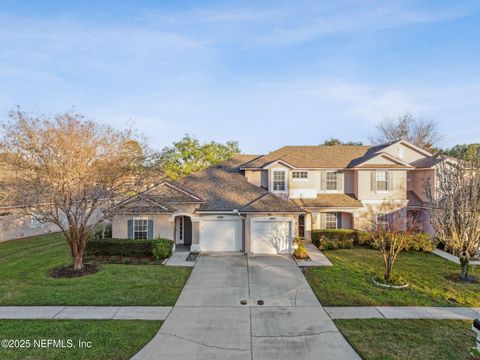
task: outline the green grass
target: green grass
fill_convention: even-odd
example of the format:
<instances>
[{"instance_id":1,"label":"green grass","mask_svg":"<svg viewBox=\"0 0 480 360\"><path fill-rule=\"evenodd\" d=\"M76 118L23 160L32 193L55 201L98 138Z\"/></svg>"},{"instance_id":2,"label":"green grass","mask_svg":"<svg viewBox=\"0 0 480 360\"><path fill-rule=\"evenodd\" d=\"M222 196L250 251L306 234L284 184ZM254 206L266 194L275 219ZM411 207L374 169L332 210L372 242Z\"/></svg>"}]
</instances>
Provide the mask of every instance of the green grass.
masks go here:
<instances>
[{"instance_id":1,"label":"green grass","mask_svg":"<svg viewBox=\"0 0 480 360\"><path fill-rule=\"evenodd\" d=\"M383 261L379 251L371 249L356 248L346 250L324 251L325 255L333 262L334 266L326 267L312 268L305 270L306 277L323 306L352 306L356 305L375 306L389 305L394 306L467 306L476 307L480 306L480 283L473 284L457 283L446 279L445 277L452 274L458 274L460 266L430 253L410 252L400 254L395 264L394 271L400 274L410 285L409 289L401 290L384 289L373 285L371 279L374 273L383 270ZM480 267L472 267L471 273L480 277Z\"/></svg>"},{"instance_id":2,"label":"green grass","mask_svg":"<svg viewBox=\"0 0 480 360\"><path fill-rule=\"evenodd\" d=\"M363 319L361 320L334 320L337 326L349 342L364 360L455 360L472 360L468 350L475 346L475 336L470 329L471 321L447 320L407 320Z\"/></svg>"},{"instance_id":3,"label":"green grass","mask_svg":"<svg viewBox=\"0 0 480 360\"><path fill-rule=\"evenodd\" d=\"M30 340L30 348L0 348L0 359L6 359L111 359L129 359L152 339L161 326L161 321L106 320L105 320L0 320L0 339L17 339ZM64 344L68 344L66 340L71 339L76 348L34 348L34 340L40 340L47 339L64 340ZM92 343L90 348L78 348L79 340Z\"/></svg>"},{"instance_id":4,"label":"green grass","mask_svg":"<svg viewBox=\"0 0 480 360\"><path fill-rule=\"evenodd\" d=\"M174 305L190 273L191 269L158 265L135 265L103 264L98 273L82 277L54 279L47 274L52 268L71 264L71 258L68 246L60 233L6 242L0 244L0 305L154 305Z\"/></svg>"}]
</instances>

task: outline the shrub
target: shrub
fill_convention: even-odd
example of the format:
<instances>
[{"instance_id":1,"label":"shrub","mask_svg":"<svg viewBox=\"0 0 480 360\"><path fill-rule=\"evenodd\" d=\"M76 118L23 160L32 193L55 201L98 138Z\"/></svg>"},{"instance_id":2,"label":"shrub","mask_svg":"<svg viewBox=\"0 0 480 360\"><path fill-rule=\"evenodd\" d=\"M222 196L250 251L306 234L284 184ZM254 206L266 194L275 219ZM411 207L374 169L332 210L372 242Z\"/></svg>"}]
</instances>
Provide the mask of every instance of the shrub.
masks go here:
<instances>
[{"instance_id":1,"label":"shrub","mask_svg":"<svg viewBox=\"0 0 480 360\"><path fill-rule=\"evenodd\" d=\"M111 256L134 257L154 257L158 260L171 256L173 248L173 241L161 238L157 238L153 240L144 240L118 239L111 238L107 239L93 239L88 242L86 248L86 254L96 256Z\"/></svg>"},{"instance_id":2,"label":"shrub","mask_svg":"<svg viewBox=\"0 0 480 360\"><path fill-rule=\"evenodd\" d=\"M338 240L336 241L351 240L354 236L354 230L348 229L324 229L320 230L313 230L311 234L312 239L312 243L318 247L322 241L327 240Z\"/></svg>"},{"instance_id":3,"label":"shrub","mask_svg":"<svg viewBox=\"0 0 480 360\"><path fill-rule=\"evenodd\" d=\"M349 249L353 248L353 239L346 239L344 240L325 240L321 241L319 246L318 246L320 250L330 250L345 249Z\"/></svg>"},{"instance_id":4,"label":"shrub","mask_svg":"<svg viewBox=\"0 0 480 360\"><path fill-rule=\"evenodd\" d=\"M405 247L403 251L414 251L429 252L433 251L436 247L436 242L430 238L432 237L427 233L408 233ZM355 243L359 245L365 246L369 246L375 249L375 245L373 239L374 232L364 231L355 231Z\"/></svg>"},{"instance_id":5,"label":"shrub","mask_svg":"<svg viewBox=\"0 0 480 360\"><path fill-rule=\"evenodd\" d=\"M299 238L298 237L294 239L294 244L296 245L293 254L295 258L300 259L309 259L309 257L304 245L303 241Z\"/></svg>"}]
</instances>

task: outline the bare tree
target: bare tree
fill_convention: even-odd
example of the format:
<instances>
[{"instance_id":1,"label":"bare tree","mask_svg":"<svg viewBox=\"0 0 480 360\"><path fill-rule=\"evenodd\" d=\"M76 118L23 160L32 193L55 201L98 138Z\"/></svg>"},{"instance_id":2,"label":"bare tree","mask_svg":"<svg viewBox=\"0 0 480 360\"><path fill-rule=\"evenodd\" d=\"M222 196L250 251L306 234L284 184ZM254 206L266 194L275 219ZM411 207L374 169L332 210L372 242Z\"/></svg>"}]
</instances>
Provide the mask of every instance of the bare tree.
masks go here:
<instances>
[{"instance_id":1,"label":"bare tree","mask_svg":"<svg viewBox=\"0 0 480 360\"><path fill-rule=\"evenodd\" d=\"M430 179L426 179L424 189L428 202L427 208L431 224L438 239L446 245L459 259L461 268L460 273L460 279L469 281L468 267L471 260L476 257L480 250L480 162L476 160L470 161L446 159L438 165L437 178L433 188Z\"/></svg>"},{"instance_id":2,"label":"bare tree","mask_svg":"<svg viewBox=\"0 0 480 360\"><path fill-rule=\"evenodd\" d=\"M19 110L10 113L8 121L2 123L3 135L0 141L0 149L4 154L3 159L5 168L4 191L8 191L10 201L21 204L25 215L36 218L39 222L56 224L65 237L71 251L74 270L83 269L83 257L86 244L91 235L91 230L94 225L104 220L107 215L103 211L115 200L130 195L136 184L135 180L144 159L144 148L131 131L117 131L107 126L102 126L90 121L86 121L81 114L67 113L59 114L52 118L44 117L32 117Z\"/></svg>"},{"instance_id":3,"label":"bare tree","mask_svg":"<svg viewBox=\"0 0 480 360\"><path fill-rule=\"evenodd\" d=\"M407 113L400 116L396 119L386 119L378 123L376 127L378 134L370 139L374 144L378 144L400 140L405 140L428 151L434 150L436 143L442 139L437 122L430 120L422 120L416 119L411 113Z\"/></svg>"},{"instance_id":4,"label":"bare tree","mask_svg":"<svg viewBox=\"0 0 480 360\"><path fill-rule=\"evenodd\" d=\"M386 202L375 208L369 207L364 216L367 217L367 221L372 224L372 228L371 236L374 247L380 249L384 263L384 279L388 284L391 280L394 265L400 252L406 248L408 244L407 221L406 214L395 204L390 202Z\"/></svg>"}]
</instances>

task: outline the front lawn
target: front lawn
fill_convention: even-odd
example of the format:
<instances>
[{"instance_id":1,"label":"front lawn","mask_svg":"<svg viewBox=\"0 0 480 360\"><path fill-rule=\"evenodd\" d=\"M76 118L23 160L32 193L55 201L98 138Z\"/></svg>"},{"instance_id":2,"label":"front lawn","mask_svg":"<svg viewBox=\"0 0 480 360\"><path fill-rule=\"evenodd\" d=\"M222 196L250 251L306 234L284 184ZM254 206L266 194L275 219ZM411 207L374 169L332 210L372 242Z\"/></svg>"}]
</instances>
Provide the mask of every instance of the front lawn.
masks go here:
<instances>
[{"instance_id":1,"label":"front lawn","mask_svg":"<svg viewBox=\"0 0 480 360\"><path fill-rule=\"evenodd\" d=\"M152 305L174 305L189 275L191 270L186 268L157 265L134 265L106 264L100 265L100 271L94 274L82 277L72 278L61 278L55 279L49 276L49 272L56 267L68 265L71 261L68 246L60 233L0 243L0 305Z\"/></svg>"},{"instance_id":2,"label":"front lawn","mask_svg":"<svg viewBox=\"0 0 480 360\"><path fill-rule=\"evenodd\" d=\"M448 360L469 360L473 359L469 354L469 350L475 346L475 337L471 329L471 321L445 320L396 320L374 319L363 319L361 320L335 320L335 324L348 341L364 360Z\"/></svg>"},{"instance_id":3,"label":"front lawn","mask_svg":"<svg viewBox=\"0 0 480 360\"><path fill-rule=\"evenodd\" d=\"M446 276L459 273L459 265L455 264L430 253L406 252L400 254L395 265L394 271L399 273L411 286L405 290L394 290L377 287L371 283L371 278L375 272L381 272L383 268L383 261L380 252L372 249L360 248L344 250L324 251L325 255L331 260L334 266L330 267L322 267L306 269L304 274L323 306L380 306L384 305L399 306L463 306L476 307L480 306L480 283L473 284L457 283L446 279ZM471 274L480 277L480 268L472 267Z\"/></svg>"},{"instance_id":4,"label":"front lawn","mask_svg":"<svg viewBox=\"0 0 480 360\"><path fill-rule=\"evenodd\" d=\"M8 348L0 347L0 359L129 359L149 342L158 331L162 323L161 321L108 320L0 320L0 339L12 339L23 340L23 348ZM52 343L48 345L39 343L40 340L63 340L64 348L54 347ZM83 348L79 348L79 341L82 341Z\"/></svg>"}]
</instances>

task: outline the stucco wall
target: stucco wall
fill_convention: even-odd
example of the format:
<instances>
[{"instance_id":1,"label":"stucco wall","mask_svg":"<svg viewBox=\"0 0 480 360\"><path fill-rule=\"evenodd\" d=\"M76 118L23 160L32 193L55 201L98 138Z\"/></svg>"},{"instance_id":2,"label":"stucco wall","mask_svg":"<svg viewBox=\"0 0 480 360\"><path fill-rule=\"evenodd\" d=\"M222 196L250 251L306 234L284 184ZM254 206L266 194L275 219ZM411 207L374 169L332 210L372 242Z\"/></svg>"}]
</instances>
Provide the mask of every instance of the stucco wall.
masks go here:
<instances>
[{"instance_id":1,"label":"stucco wall","mask_svg":"<svg viewBox=\"0 0 480 360\"><path fill-rule=\"evenodd\" d=\"M430 178L430 183L433 191L433 181L435 174L435 170L431 169L426 170L420 170L412 171L412 189L416 194L422 201L427 201L424 185L426 180Z\"/></svg>"},{"instance_id":2,"label":"stucco wall","mask_svg":"<svg viewBox=\"0 0 480 360\"><path fill-rule=\"evenodd\" d=\"M158 236L172 240L174 239L174 222L175 221L171 220L170 214L152 214L148 215L140 215L136 216L130 215L115 215L112 220L112 234L113 238L128 239L128 220L132 220L135 218L145 218L149 220L153 220L153 236L156 237Z\"/></svg>"},{"instance_id":3,"label":"stucco wall","mask_svg":"<svg viewBox=\"0 0 480 360\"><path fill-rule=\"evenodd\" d=\"M411 163L420 159L425 158L425 155L424 155L409 147L405 145L398 143L392 145L385 149L383 150L386 152L398 158L399 158L408 163ZM401 150L399 149L403 149L403 157L401 151Z\"/></svg>"},{"instance_id":4,"label":"stucco wall","mask_svg":"<svg viewBox=\"0 0 480 360\"><path fill-rule=\"evenodd\" d=\"M371 191L371 170L358 170L358 191L357 195L359 200L405 200L407 195L406 191L407 183L407 172L404 170L389 170L393 177L393 189L385 192Z\"/></svg>"},{"instance_id":5,"label":"stucco wall","mask_svg":"<svg viewBox=\"0 0 480 360\"><path fill-rule=\"evenodd\" d=\"M268 171L266 170L247 170L244 172L245 176L249 182L259 187L269 188L268 187Z\"/></svg>"}]
</instances>

